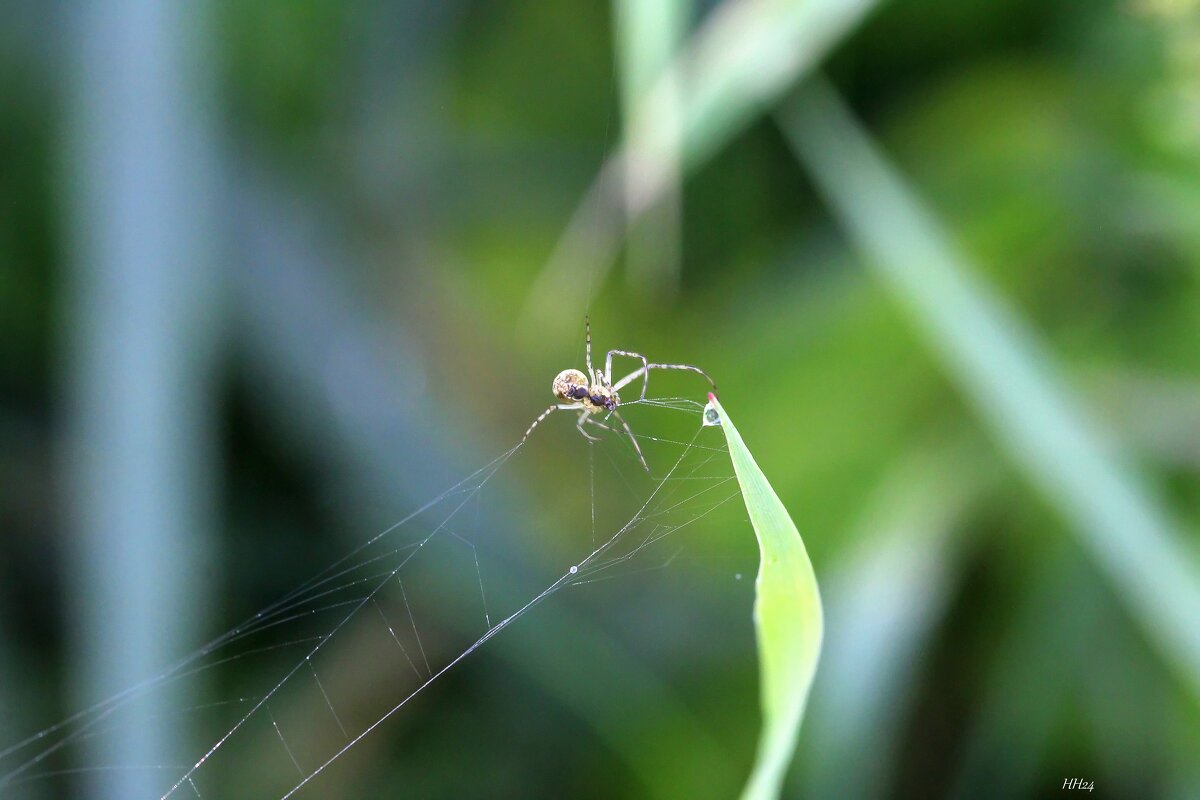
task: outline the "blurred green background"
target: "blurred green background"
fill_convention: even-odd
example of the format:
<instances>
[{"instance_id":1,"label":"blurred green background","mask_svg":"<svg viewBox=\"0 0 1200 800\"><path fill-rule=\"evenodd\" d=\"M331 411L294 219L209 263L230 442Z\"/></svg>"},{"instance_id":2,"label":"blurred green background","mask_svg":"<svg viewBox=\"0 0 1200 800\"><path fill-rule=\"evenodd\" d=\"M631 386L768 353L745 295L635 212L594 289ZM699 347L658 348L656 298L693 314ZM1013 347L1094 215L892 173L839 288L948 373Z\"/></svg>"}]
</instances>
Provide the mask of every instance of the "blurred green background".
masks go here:
<instances>
[{"instance_id":1,"label":"blurred green background","mask_svg":"<svg viewBox=\"0 0 1200 800\"><path fill-rule=\"evenodd\" d=\"M90 727L60 749L48 744L89 717L21 742L191 653L513 445L548 401L551 376L581 361L585 312L602 351L616 347L704 367L805 537L826 600L826 645L786 796L824 798L1060 797L1064 779L1094 781L1094 798L1200 797L1200 10L1193 0L1108 2L748 0L587 3L353 2L95 3L5 3L0 48L0 794L19 798L159 796L213 741L184 706L229 701L270 684L293 659L219 662L115 732ZM756 550L737 498L664 552L625 564L613 580L554 594L432 685L297 797L734 797L752 762L758 715L750 608ZM613 529L629 512L620 482L644 480L626 446L610 437L593 449L553 416L489 486L472 538L487 587L516 608L588 551L591 471ZM424 640L454 656L452 631L479 613L462 553L413 566ZM376 717L392 705L381 636L338 635L320 675ZM204 798L282 796L255 744L239 743L229 773L196 789ZM666 414L629 409L641 436L691 436ZM704 399L700 383L676 376L653 379L651 395ZM332 724L325 719L283 723L289 735Z\"/></svg>"}]
</instances>

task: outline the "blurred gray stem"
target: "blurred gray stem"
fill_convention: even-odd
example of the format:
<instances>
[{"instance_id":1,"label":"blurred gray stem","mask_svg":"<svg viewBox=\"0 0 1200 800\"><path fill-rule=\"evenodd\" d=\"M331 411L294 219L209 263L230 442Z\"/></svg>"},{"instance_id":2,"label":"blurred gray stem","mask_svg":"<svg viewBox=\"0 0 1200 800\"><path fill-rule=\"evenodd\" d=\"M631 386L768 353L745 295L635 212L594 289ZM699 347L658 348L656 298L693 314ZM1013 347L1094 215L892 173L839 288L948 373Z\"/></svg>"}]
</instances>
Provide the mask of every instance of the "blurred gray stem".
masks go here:
<instances>
[{"instance_id":1,"label":"blurred gray stem","mask_svg":"<svg viewBox=\"0 0 1200 800\"><path fill-rule=\"evenodd\" d=\"M65 302L66 462L69 539L67 575L72 706L84 707L155 674L200 637L203 539L208 526L213 461L209 385L216 330L209 205L212 174L200 51L204 3L116 1L75 6L67 129L66 201L70 267ZM139 700L137 724L116 726L85 739L79 763L107 767L79 775L81 796L119 800L159 796L163 765L178 763L186 749L170 713L186 702L172 684Z\"/></svg>"}]
</instances>

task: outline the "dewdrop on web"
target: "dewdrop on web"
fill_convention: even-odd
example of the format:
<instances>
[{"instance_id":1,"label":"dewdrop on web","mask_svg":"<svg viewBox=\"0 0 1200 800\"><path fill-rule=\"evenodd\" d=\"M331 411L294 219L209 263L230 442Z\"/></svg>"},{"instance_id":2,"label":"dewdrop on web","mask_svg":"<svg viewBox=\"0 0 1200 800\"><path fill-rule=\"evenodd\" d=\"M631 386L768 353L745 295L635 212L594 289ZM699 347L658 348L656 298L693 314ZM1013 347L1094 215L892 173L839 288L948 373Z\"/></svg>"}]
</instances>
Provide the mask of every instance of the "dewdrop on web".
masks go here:
<instances>
[{"instance_id":1,"label":"dewdrop on web","mask_svg":"<svg viewBox=\"0 0 1200 800\"><path fill-rule=\"evenodd\" d=\"M715 405L716 397L714 393L708 394L708 401L703 410L703 420L702 424L705 426L721 426L721 417Z\"/></svg>"}]
</instances>

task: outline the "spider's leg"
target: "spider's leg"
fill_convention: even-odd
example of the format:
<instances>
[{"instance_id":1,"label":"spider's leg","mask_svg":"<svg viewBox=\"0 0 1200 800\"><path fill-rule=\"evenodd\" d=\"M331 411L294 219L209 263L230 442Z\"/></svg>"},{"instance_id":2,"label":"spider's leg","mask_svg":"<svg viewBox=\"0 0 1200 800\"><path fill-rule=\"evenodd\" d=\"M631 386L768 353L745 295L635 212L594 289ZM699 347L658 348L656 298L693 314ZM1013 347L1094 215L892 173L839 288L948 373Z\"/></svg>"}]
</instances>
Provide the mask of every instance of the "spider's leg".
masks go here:
<instances>
[{"instance_id":1,"label":"spider's leg","mask_svg":"<svg viewBox=\"0 0 1200 800\"><path fill-rule=\"evenodd\" d=\"M548 416L553 412L561 408L559 404L555 404L550 406L535 419L529 427L521 439L523 445L534 429Z\"/></svg>"},{"instance_id":2,"label":"spider's leg","mask_svg":"<svg viewBox=\"0 0 1200 800\"><path fill-rule=\"evenodd\" d=\"M644 457L640 447L629 425L617 411L613 409L612 413L621 424L629 438L642 465L647 472L651 471Z\"/></svg>"},{"instance_id":3,"label":"spider's leg","mask_svg":"<svg viewBox=\"0 0 1200 800\"><path fill-rule=\"evenodd\" d=\"M639 400L644 400L647 388L648 378L648 371L646 366L638 368L633 372L623 377L611 386L613 392L619 392L622 388L643 376L647 376L644 382Z\"/></svg>"},{"instance_id":4,"label":"spider's leg","mask_svg":"<svg viewBox=\"0 0 1200 800\"><path fill-rule=\"evenodd\" d=\"M654 369L659 369L682 370L694 372L702 376L711 384L714 396L717 394L717 386L715 382L708 374L699 368L691 365L679 364L660 364L652 363L647 365L647 370Z\"/></svg>"},{"instance_id":5,"label":"spider's leg","mask_svg":"<svg viewBox=\"0 0 1200 800\"><path fill-rule=\"evenodd\" d=\"M560 404L553 404L540 414L529 427L521 439L521 444L524 444L527 439L534 429L548 416L556 410L575 410L581 407L576 404Z\"/></svg>"},{"instance_id":6,"label":"spider's leg","mask_svg":"<svg viewBox=\"0 0 1200 800\"><path fill-rule=\"evenodd\" d=\"M612 359L614 355L620 355L640 359L642 363L642 367L640 371L634 371L633 376L644 374L648 383L648 360L644 355L634 352L619 350L611 350L607 353L605 372L604 376L606 385L611 386L615 392L619 387L624 385L637 378L631 376L619 382L619 386L612 385ZM645 400L646 386L644 382L639 400L640 399Z\"/></svg>"},{"instance_id":7,"label":"spider's leg","mask_svg":"<svg viewBox=\"0 0 1200 800\"><path fill-rule=\"evenodd\" d=\"M595 373L592 368L591 353L590 316L585 314L585 342L586 364L589 381L595 381Z\"/></svg>"},{"instance_id":8,"label":"spider's leg","mask_svg":"<svg viewBox=\"0 0 1200 800\"><path fill-rule=\"evenodd\" d=\"M584 410L580 415L577 424L577 428L584 437L592 441L601 441L598 437L593 436L584 429L584 425L588 420L592 412L588 410Z\"/></svg>"},{"instance_id":9,"label":"spider's leg","mask_svg":"<svg viewBox=\"0 0 1200 800\"><path fill-rule=\"evenodd\" d=\"M598 420L594 415L587 420L587 424L593 425L611 433L617 433L618 431L606 423Z\"/></svg>"}]
</instances>

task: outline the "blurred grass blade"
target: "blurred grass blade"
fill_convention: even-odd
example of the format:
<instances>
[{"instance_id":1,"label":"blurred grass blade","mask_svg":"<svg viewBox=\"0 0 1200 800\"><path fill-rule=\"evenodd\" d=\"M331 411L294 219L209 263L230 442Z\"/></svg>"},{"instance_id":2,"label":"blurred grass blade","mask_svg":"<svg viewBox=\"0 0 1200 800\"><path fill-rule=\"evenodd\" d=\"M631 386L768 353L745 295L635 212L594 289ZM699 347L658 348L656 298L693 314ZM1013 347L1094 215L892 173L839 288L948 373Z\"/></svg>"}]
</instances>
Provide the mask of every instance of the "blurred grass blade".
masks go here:
<instances>
[{"instance_id":1,"label":"blurred grass blade","mask_svg":"<svg viewBox=\"0 0 1200 800\"><path fill-rule=\"evenodd\" d=\"M925 667L932 641L953 600L975 542L976 527L962 525L967 513L993 484L993 462L980 458L973 447L955 437L924 445L898 459L868 499L862 517L844 539L852 544L823 573L823 603L828 629L822 648L822 665L807 713L810 727L802 753L805 797L859 800L884 796L900 764L905 740L902 729L915 698L911 688Z\"/></svg>"},{"instance_id":2,"label":"blurred grass blade","mask_svg":"<svg viewBox=\"0 0 1200 800\"><path fill-rule=\"evenodd\" d=\"M1104 647L1122 647L1127 638L1110 639L1104 630L1111 616L1111 605L1099 580L1077 552L1060 549L1049 550L1028 577L1026 590L1014 605L1012 620L997 635L997 642L1007 656L988 666L982 682L979 709L961 740L959 758L945 796L950 800L975 800L986 785L990 797L1039 797L1044 765L1051 762L1056 730L1077 720L1080 713L1073 696L1091 681L1089 675L1119 669L1120 658L1098 658ZM1132 683L1122 688L1122 705L1145 689ZM1037 669L1014 669L1014 665L1038 665ZM1106 698L1105 705L1112 706L1115 698Z\"/></svg>"},{"instance_id":3,"label":"blurred grass blade","mask_svg":"<svg viewBox=\"0 0 1200 800\"><path fill-rule=\"evenodd\" d=\"M656 168L660 154L672 146L669 127L658 123L670 119L671 96L675 86L683 86L682 143L685 165L694 168L705 161L758 118L856 26L879 0L731 0L716 8L682 54L663 73L636 110L633 124L626 129L622 155L647 169L639 174L634 210L645 208L662 189L662 177Z\"/></svg>"},{"instance_id":4,"label":"blurred grass blade","mask_svg":"<svg viewBox=\"0 0 1200 800\"><path fill-rule=\"evenodd\" d=\"M694 0L613 0L616 54L620 73L621 99L629 114L650 90L660 75L670 64L686 32Z\"/></svg>"},{"instance_id":5,"label":"blurred grass blade","mask_svg":"<svg viewBox=\"0 0 1200 800\"><path fill-rule=\"evenodd\" d=\"M599 290L619 249L628 219L638 217L655 204L672 182L679 159L684 173L702 164L774 104L802 76L811 69L866 16L879 0L728 0L712 11L684 48L657 77L625 124L622 147L602 168L568 224L548 262L534 284L519 320L523 335L539 339L565 335L568 322L582 315L590 293Z\"/></svg>"},{"instance_id":6,"label":"blurred grass blade","mask_svg":"<svg viewBox=\"0 0 1200 800\"><path fill-rule=\"evenodd\" d=\"M680 126L681 86L675 83L676 75L667 69L686 35L694 0L613 0L615 43L623 118L630 119L662 74L669 80L662 97L665 104L662 122L668 142L662 153L664 178L660 196L639 222L638 215L629 213L627 223L627 265L631 282L640 290L660 297L673 295L678 287L681 264L681 141ZM628 174L623 178L623 186L635 185L636 175Z\"/></svg>"},{"instance_id":7,"label":"blurred grass blade","mask_svg":"<svg viewBox=\"0 0 1200 800\"><path fill-rule=\"evenodd\" d=\"M1200 697L1200 578L1196 557L1158 498L1126 467L1059 377L1054 364L1027 324L986 285L913 195L828 86L818 82L781 120L799 159L807 167L836 215L869 257L872 266L909 309L920 331L1003 447L1057 507L1169 663Z\"/></svg>"},{"instance_id":8,"label":"blurred grass blade","mask_svg":"<svg viewBox=\"0 0 1200 800\"><path fill-rule=\"evenodd\" d=\"M759 656L763 721L755 766L742 796L743 800L766 800L777 797L794 752L800 725L820 654L823 627L822 608L814 571L796 526L716 398L710 395L710 404L717 412L760 551L754 614Z\"/></svg>"}]
</instances>

